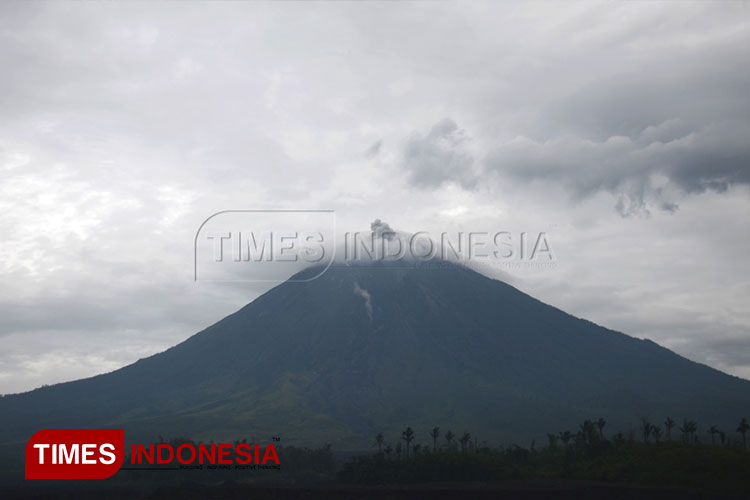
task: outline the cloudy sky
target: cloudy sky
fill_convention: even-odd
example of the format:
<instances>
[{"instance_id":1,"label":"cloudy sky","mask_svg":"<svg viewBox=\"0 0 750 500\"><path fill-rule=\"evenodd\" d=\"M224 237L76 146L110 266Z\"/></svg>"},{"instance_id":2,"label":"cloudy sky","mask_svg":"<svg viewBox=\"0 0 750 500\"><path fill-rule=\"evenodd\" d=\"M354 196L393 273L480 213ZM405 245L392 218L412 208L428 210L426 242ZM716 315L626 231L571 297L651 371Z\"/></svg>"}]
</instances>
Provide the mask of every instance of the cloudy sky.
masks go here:
<instances>
[{"instance_id":1,"label":"cloudy sky","mask_svg":"<svg viewBox=\"0 0 750 500\"><path fill-rule=\"evenodd\" d=\"M743 377L750 377L750 192L750 5L742 2L514 3L198 3L1 3L0 11L0 394L109 371L178 343L259 295L269 284L193 281L193 240L197 227L213 212L228 209L333 209L339 230L367 230L375 217L402 231L483 230L548 231L557 258L555 268L509 271L505 279L525 292L576 315L637 337L648 337L690 358Z\"/></svg>"}]
</instances>

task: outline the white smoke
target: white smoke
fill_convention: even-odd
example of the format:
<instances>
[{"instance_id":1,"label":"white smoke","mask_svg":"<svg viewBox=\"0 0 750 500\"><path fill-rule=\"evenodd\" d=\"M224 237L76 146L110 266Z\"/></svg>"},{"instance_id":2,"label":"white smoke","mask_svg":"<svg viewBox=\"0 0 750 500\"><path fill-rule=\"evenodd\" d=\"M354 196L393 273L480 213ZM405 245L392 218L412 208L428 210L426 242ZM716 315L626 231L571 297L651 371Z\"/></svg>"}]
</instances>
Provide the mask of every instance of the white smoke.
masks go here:
<instances>
[{"instance_id":1,"label":"white smoke","mask_svg":"<svg viewBox=\"0 0 750 500\"><path fill-rule=\"evenodd\" d=\"M366 290L361 288L356 282L354 288L354 293L360 296L364 299L365 304L364 304L370 320L372 320L373 316L373 310L371 297L370 293Z\"/></svg>"}]
</instances>

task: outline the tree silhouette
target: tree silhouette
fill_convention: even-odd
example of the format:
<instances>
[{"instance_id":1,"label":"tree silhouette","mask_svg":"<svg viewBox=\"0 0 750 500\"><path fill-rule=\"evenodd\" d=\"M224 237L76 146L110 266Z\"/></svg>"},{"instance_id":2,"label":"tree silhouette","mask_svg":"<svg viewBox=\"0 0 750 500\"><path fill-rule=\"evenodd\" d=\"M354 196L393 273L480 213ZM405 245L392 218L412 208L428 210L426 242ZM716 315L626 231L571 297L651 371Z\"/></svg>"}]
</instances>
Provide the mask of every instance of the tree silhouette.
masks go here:
<instances>
[{"instance_id":1,"label":"tree silhouette","mask_svg":"<svg viewBox=\"0 0 750 500\"><path fill-rule=\"evenodd\" d=\"M445 438L447 442L449 449L452 445L452 440L454 437L454 435L451 430L448 430L446 434L445 433Z\"/></svg>"},{"instance_id":2,"label":"tree silhouette","mask_svg":"<svg viewBox=\"0 0 750 500\"><path fill-rule=\"evenodd\" d=\"M691 440L691 436L694 434L697 429L696 422L685 419L683 421L683 425L678 428L683 436L683 441L685 444L689 444Z\"/></svg>"},{"instance_id":3,"label":"tree silhouette","mask_svg":"<svg viewBox=\"0 0 750 500\"><path fill-rule=\"evenodd\" d=\"M741 420L737 429L737 432L741 434L742 436L743 444L743 448L746 452L747 449L746 444L746 434L749 429L750 431L750 425L747 420L748 419L743 417Z\"/></svg>"},{"instance_id":4,"label":"tree silhouette","mask_svg":"<svg viewBox=\"0 0 750 500\"><path fill-rule=\"evenodd\" d=\"M595 424L590 420L586 419L579 427L578 438L581 442L585 443L589 443L593 442L597 438L597 434L595 430Z\"/></svg>"},{"instance_id":5,"label":"tree silhouette","mask_svg":"<svg viewBox=\"0 0 750 500\"><path fill-rule=\"evenodd\" d=\"M402 438L406 443L406 456L407 460L409 457L410 442L414 439L414 432L412 428L411 427L407 427L402 433Z\"/></svg>"},{"instance_id":6,"label":"tree silhouette","mask_svg":"<svg viewBox=\"0 0 750 500\"><path fill-rule=\"evenodd\" d=\"M649 422L647 418L643 417L642 417L641 421L641 425L644 444L649 442L649 438L653 427L651 423Z\"/></svg>"},{"instance_id":7,"label":"tree silhouette","mask_svg":"<svg viewBox=\"0 0 750 500\"><path fill-rule=\"evenodd\" d=\"M427 429L435 445L439 437L445 437L451 448L442 447L443 452L433 453L421 435L420 441L405 439L407 432L391 445L396 446L395 451L387 442L382 444L383 454L370 453L368 457L350 457L338 477L347 481L366 484L411 483L434 479L450 481L477 480L481 481L501 479L535 477L595 479L602 477L602 473L622 480L638 482L649 476L665 486L681 482L699 481L711 487L747 490L748 480L745 470L748 452L741 452L739 436L724 432L716 425L700 425L686 418L681 424L651 425L647 418L640 418L631 425L627 436L616 429L604 439L597 419L582 423L579 430L547 434L549 446L535 450L534 441L527 447L516 446L491 448L466 431L455 437L451 431L433 434ZM750 430L750 419L743 417L736 429L746 436ZM666 443L666 432L670 427L678 430L673 442ZM641 445L636 441L643 430L647 444ZM663 483L658 478L664 475L667 480ZM589 443L584 443L583 439L594 439ZM706 437L706 433L711 434L711 442ZM407 445L409 452L402 453Z\"/></svg>"},{"instance_id":8,"label":"tree silhouette","mask_svg":"<svg viewBox=\"0 0 750 500\"><path fill-rule=\"evenodd\" d=\"M664 423L666 430L666 436L668 441L671 441L671 431L674 426L675 426L675 422L669 417L668 416Z\"/></svg>"},{"instance_id":9,"label":"tree silhouette","mask_svg":"<svg viewBox=\"0 0 750 500\"><path fill-rule=\"evenodd\" d=\"M651 431L651 435L653 436L656 443L659 444L662 433L662 431L661 427L657 426L652 426Z\"/></svg>"},{"instance_id":10,"label":"tree silhouette","mask_svg":"<svg viewBox=\"0 0 750 500\"><path fill-rule=\"evenodd\" d=\"M467 444L468 444L471 438L470 434L468 432L464 432L462 436L459 441L460 441L461 447L462 452L466 452L467 448Z\"/></svg>"},{"instance_id":11,"label":"tree silhouette","mask_svg":"<svg viewBox=\"0 0 750 500\"><path fill-rule=\"evenodd\" d=\"M715 445L715 435L719 433L720 432L717 427L716 425L711 425L708 431L708 432L711 436L711 442L712 446Z\"/></svg>"},{"instance_id":12,"label":"tree silhouette","mask_svg":"<svg viewBox=\"0 0 750 500\"><path fill-rule=\"evenodd\" d=\"M379 453L382 453L382 446L384 442L384 437L382 433L383 432L381 432L376 435L375 439L379 449Z\"/></svg>"},{"instance_id":13,"label":"tree silhouette","mask_svg":"<svg viewBox=\"0 0 750 500\"><path fill-rule=\"evenodd\" d=\"M567 430L563 432L560 432L560 438L566 447L572 438L573 436L571 432L572 431Z\"/></svg>"},{"instance_id":14,"label":"tree silhouette","mask_svg":"<svg viewBox=\"0 0 750 500\"><path fill-rule=\"evenodd\" d=\"M603 433L603 429L606 425L606 421L602 418L600 417L596 422L596 427L598 428L600 437L602 439L604 438Z\"/></svg>"},{"instance_id":15,"label":"tree silhouette","mask_svg":"<svg viewBox=\"0 0 750 500\"><path fill-rule=\"evenodd\" d=\"M433 439L433 448L436 452L437 450L437 440L440 434L440 430L438 426L435 426L432 430L430 434L430 435Z\"/></svg>"},{"instance_id":16,"label":"tree silhouette","mask_svg":"<svg viewBox=\"0 0 750 500\"><path fill-rule=\"evenodd\" d=\"M548 444L549 449L556 449L557 447L558 436L554 434L547 434L548 440L549 446Z\"/></svg>"}]
</instances>

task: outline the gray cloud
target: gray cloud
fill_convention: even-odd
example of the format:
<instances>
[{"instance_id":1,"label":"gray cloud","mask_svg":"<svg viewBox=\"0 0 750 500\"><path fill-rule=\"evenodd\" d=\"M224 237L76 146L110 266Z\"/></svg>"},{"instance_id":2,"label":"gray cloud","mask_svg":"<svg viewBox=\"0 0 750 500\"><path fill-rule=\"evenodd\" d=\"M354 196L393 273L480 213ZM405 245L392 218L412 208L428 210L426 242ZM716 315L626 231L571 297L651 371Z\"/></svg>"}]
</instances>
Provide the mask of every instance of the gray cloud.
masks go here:
<instances>
[{"instance_id":1,"label":"gray cloud","mask_svg":"<svg viewBox=\"0 0 750 500\"><path fill-rule=\"evenodd\" d=\"M724 192L731 186L750 184L750 126L746 130L725 124L709 124L698 130L687 130L676 120L669 120L646 128L631 136L614 136L598 141L567 136L542 142L519 138L493 150L487 158L487 167L505 178L526 183L540 181L564 186L574 199L581 199L605 190L617 197L616 208L621 215L648 214L651 207L673 212L678 208L675 198L680 194L696 194L709 190Z\"/></svg>"},{"instance_id":2,"label":"gray cloud","mask_svg":"<svg viewBox=\"0 0 750 500\"><path fill-rule=\"evenodd\" d=\"M373 158L377 156L380 152L382 145L382 140L379 140L374 143L366 150L365 155L368 158Z\"/></svg>"},{"instance_id":3,"label":"gray cloud","mask_svg":"<svg viewBox=\"0 0 750 500\"><path fill-rule=\"evenodd\" d=\"M576 202L603 191L615 196L615 209L622 216L649 215L654 209L672 213L678 209L680 196L703 193L708 190L722 193L734 186L750 186L750 123L717 116L715 121L707 118L703 123L690 124L665 114L660 122L645 125L625 135L612 135L597 139L584 135L565 134L541 141L521 135L488 149L482 165L484 174L497 174L501 179L524 184L543 182L550 186L563 186ZM427 136L410 138L405 151L405 166L411 184L418 187L438 188L444 182L452 181L468 189L476 187L476 178L472 168L472 157L462 149L466 135L453 120L445 119L434 126ZM750 114L744 95L735 95L737 107L744 108ZM698 99L703 95L698 92L692 97L685 97L684 105L689 106L690 99ZM626 122L628 117L621 116L613 121Z\"/></svg>"},{"instance_id":4,"label":"gray cloud","mask_svg":"<svg viewBox=\"0 0 750 500\"><path fill-rule=\"evenodd\" d=\"M624 216L661 211L674 213L684 197L711 191L718 192L750 184L750 100L746 99L750 83L750 52L744 49L750 41L750 33L745 10L739 6L695 11L677 19L669 15L670 9L662 6L638 10L643 17L624 19L621 14L635 14L630 8L595 9L562 20L539 35L556 39L558 43L536 45L530 34L520 46L522 57L532 52L529 63L511 60L508 66L494 66L490 69L498 88L467 97L483 112L483 125L492 127L492 133L448 118L438 123L428 135L413 137L407 142L405 167L412 186L436 188L448 180L467 187L488 185L488 174L497 175L503 186L494 190L538 184L546 188L564 187L574 203L602 192L612 195L617 212ZM482 182L476 184L460 138L444 140L465 125L468 129L462 136L481 137L475 152ZM610 29L600 31L595 26L618 17Z\"/></svg>"},{"instance_id":5,"label":"gray cloud","mask_svg":"<svg viewBox=\"0 0 750 500\"><path fill-rule=\"evenodd\" d=\"M425 136L415 135L408 140L404 152L404 167L409 175L409 181L412 185L423 188L435 188L448 181L456 182L464 187L473 187L477 181L473 172L473 157L465 148L468 139L465 133L452 119L446 118L435 124Z\"/></svg>"},{"instance_id":6,"label":"gray cloud","mask_svg":"<svg viewBox=\"0 0 750 500\"><path fill-rule=\"evenodd\" d=\"M676 198L686 194L699 194L707 191L726 192L731 186L750 186L750 123L723 120L692 127L678 119L668 118L661 122L648 125L629 135L613 135L600 140L572 135L564 135L543 141L520 136L493 147L488 151L483 163L484 173L496 173L503 179L523 183L544 182L565 187L574 201L586 198L602 191L610 192L616 199L615 209L623 216L648 215L652 209L674 212L680 207ZM436 188L445 182L454 181L467 189L477 186L472 157L461 148L466 135L453 120L445 119L434 126L426 136L410 138L405 150L405 166L412 186ZM746 100L738 98L738 104Z\"/></svg>"}]
</instances>

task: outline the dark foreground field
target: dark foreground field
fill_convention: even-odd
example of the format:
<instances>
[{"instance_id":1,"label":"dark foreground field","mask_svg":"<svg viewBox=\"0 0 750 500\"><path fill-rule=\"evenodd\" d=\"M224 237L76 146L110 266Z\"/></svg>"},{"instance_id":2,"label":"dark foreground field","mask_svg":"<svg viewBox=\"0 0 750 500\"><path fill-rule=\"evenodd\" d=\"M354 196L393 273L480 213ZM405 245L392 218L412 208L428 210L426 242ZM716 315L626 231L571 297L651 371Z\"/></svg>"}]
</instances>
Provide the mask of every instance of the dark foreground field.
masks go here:
<instances>
[{"instance_id":1,"label":"dark foreground field","mask_svg":"<svg viewBox=\"0 0 750 500\"><path fill-rule=\"evenodd\" d=\"M740 499L748 496L713 494L694 490L576 481L493 481L491 482L450 483L398 486L375 486L371 487L340 485L286 486L258 486L227 483L212 486L189 484L152 487L107 487L103 485L63 485L59 486L35 484L8 488L0 496L5 499L68 499L72 500L127 499L154 499L177 498L189 500L194 499L263 499L294 500L367 500L386 499L390 500L413 499L433 500L450 499L569 499L573 500L600 499Z\"/></svg>"}]
</instances>

